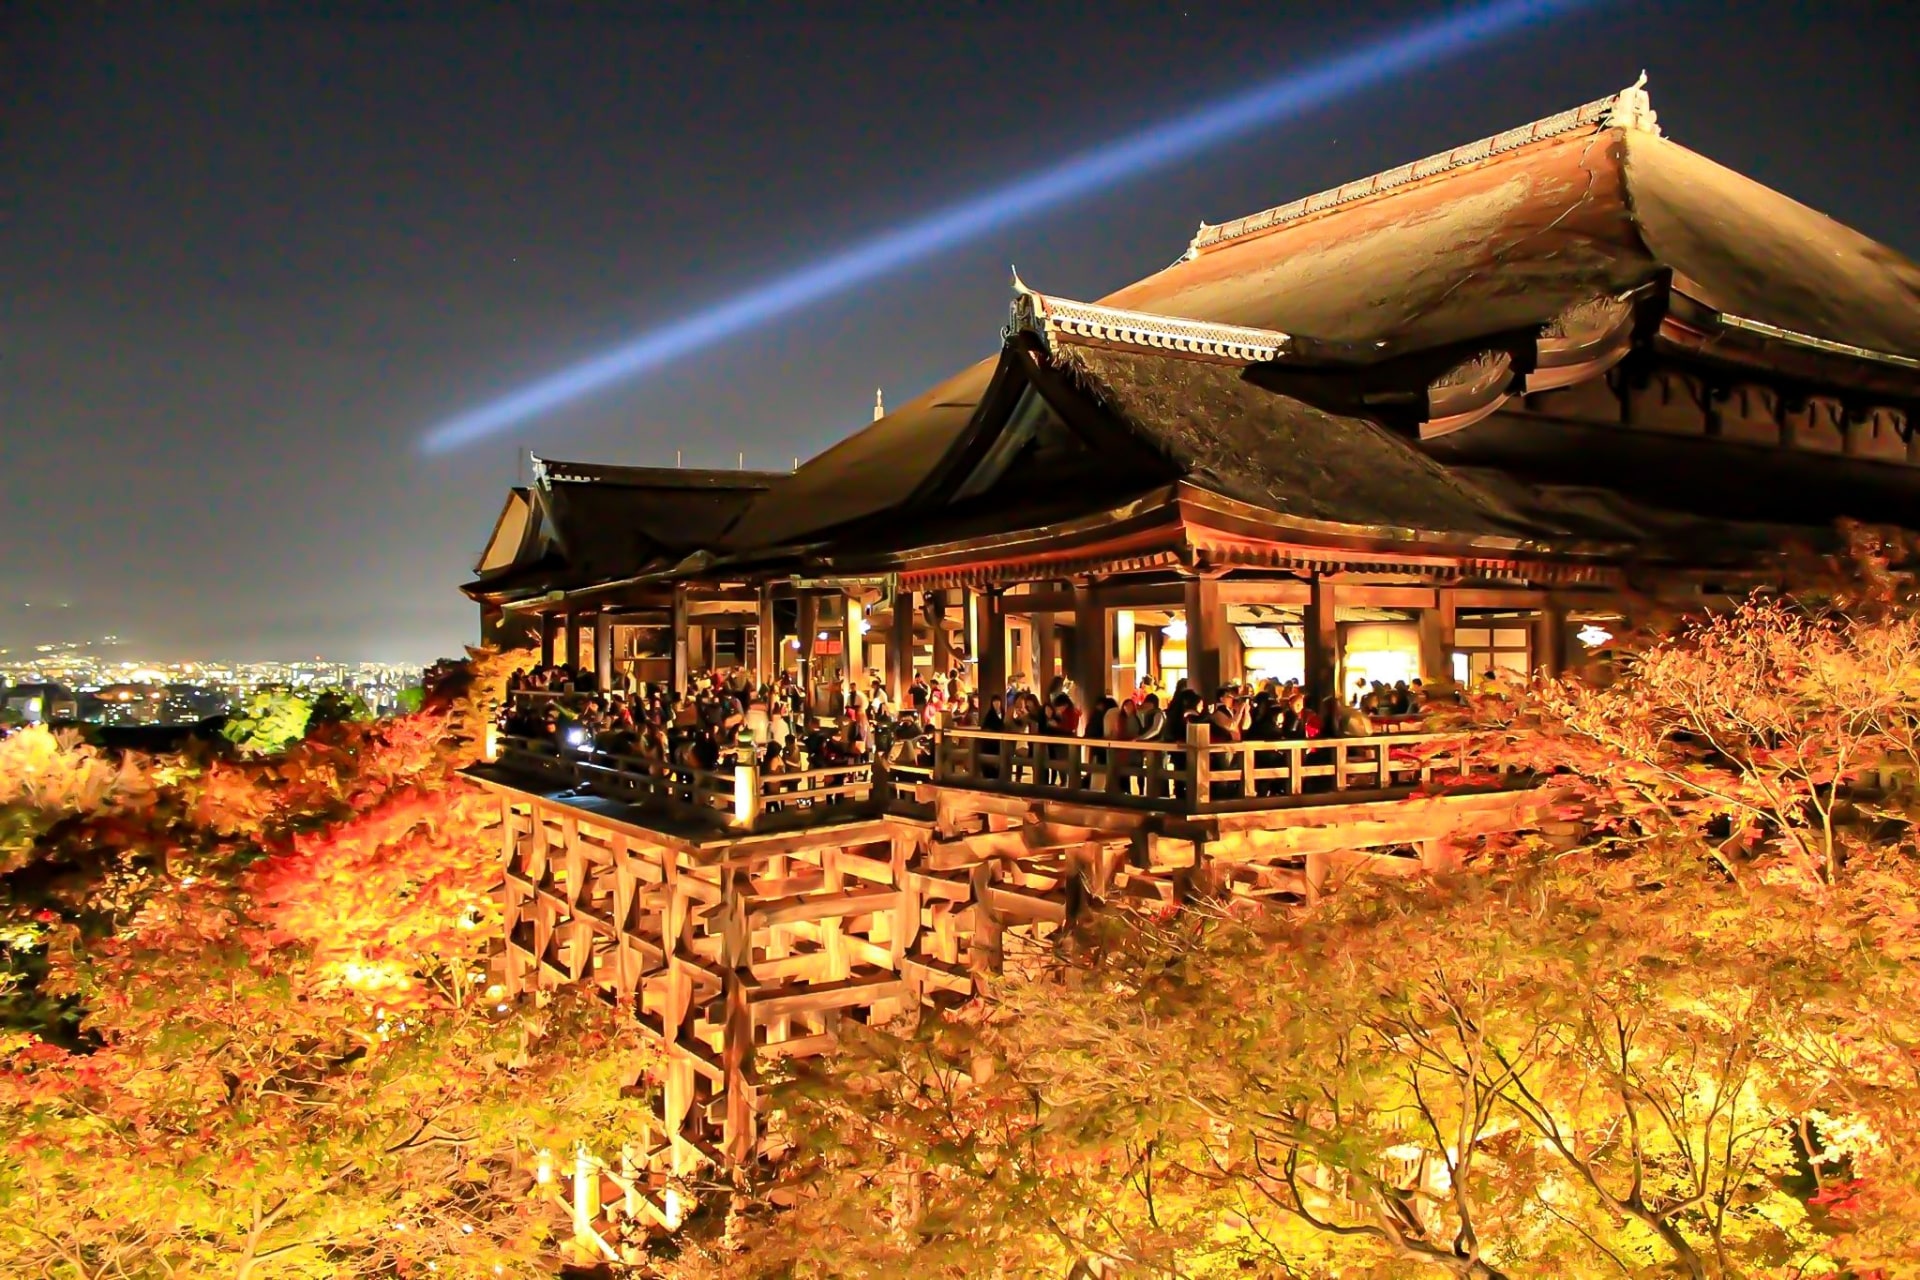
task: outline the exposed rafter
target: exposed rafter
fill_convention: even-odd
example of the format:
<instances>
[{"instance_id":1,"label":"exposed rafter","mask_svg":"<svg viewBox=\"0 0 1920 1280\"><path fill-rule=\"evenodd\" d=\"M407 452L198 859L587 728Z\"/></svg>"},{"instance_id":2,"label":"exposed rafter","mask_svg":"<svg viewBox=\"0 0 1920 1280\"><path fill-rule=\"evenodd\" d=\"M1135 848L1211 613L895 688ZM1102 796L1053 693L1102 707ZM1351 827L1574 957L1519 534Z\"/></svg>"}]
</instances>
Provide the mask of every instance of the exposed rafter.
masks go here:
<instances>
[{"instance_id":1,"label":"exposed rafter","mask_svg":"<svg viewBox=\"0 0 1920 1280\"><path fill-rule=\"evenodd\" d=\"M1190 258L1213 247L1450 170L1464 167L1548 138L1587 128L1632 128L1659 134L1657 118L1644 87L1646 80L1644 71L1635 84L1612 96L1347 184L1222 224L1201 224L1185 255Z\"/></svg>"},{"instance_id":2,"label":"exposed rafter","mask_svg":"<svg viewBox=\"0 0 1920 1280\"><path fill-rule=\"evenodd\" d=\"M1029 289L1016 274L1008 333L1031 332L1051 349L1056 336L1164 350L1243 363L1256 363L1276 359L1291 347L1292 337L1279 331L1187 319L1119 309L1048 296Z\"/></svg>"}]
</instances>

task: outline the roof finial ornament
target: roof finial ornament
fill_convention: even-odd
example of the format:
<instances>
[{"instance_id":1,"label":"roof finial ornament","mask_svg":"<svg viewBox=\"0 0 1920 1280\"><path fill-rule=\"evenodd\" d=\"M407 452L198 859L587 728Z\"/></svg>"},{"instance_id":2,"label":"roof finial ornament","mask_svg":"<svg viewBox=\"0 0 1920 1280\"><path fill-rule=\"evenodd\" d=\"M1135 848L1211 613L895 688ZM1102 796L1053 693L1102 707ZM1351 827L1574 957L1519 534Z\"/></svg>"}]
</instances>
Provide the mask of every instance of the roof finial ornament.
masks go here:
<instances>
[{"instance_id":1,"label":"roof finial ornament","mask_svg":"<svg viewBox=\"0 0 1920 1280\"><path fill-rule=\"evenodd\" d=\"M1616 95L1608 110L1605 122L1608 126L1637 129L1659 136L1661 132L1657 122L1657 114L1651 107L1650 96L1645 89L1648 79L1647 72L1643 69L1636 82Z\"/></svg>"},{"instance_id":2,"label":"roof finial ornament","mask_svg":"<svg viewBox=\"0 0 1920 1280\"><path fill-rule=\"evenodd\" d=\"M1216 228L1202 219L1194 236L1178 261L1186 261L1198 256L1200 251L1199 247Z\"/></svg>"},{"instance_id":3,"label":"roof finial ornament","mask_svg":"<svg viewBox=\"0 0 1920 1280\"><path fill-rule=\"evenodd\" d=\"M1013 299L1010 304L1009 322L1003 330L1003 340L1009 340L1016 333L1025 330L1044 335L1044 320L1046 312L1046 297L1029 288L1020 277L1016 266L1012 268Z\"/></svg>"},{"instance_id":4,"label":"roof finial ornament","mask_svg":"<svg viewBox=\"0 0 1920 1280\"><path fill-rule=\"evenodd\" d=\"M886 412L884 405L882 388L876 388L876 395L873 412L873 420L877 422L885 416Z\"/></svg>"}]
</instances>

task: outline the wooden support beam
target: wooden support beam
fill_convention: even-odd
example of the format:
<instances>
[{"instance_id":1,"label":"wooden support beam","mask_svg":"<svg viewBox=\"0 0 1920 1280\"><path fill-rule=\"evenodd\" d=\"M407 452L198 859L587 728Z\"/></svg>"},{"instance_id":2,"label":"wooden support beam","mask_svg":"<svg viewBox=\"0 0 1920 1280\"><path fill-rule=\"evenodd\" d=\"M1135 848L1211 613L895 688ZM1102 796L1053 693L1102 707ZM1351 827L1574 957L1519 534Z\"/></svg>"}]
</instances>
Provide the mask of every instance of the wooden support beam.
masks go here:
<instances>
[{"instance_id":1,"label":"wooden support beam","mask_svg":"<svg viewBox=\"0 0 1920 1280\"><path fill-rule=\"evenodd\" d=\"M822 890L780 898L762 900L748 910L746 923L756 929L799 922L813 921L894 909L899 894L893 888L879 888L844 890Z\"/></svg>"},{"instance_id":2,"label":"wooden support beam","mask_svg":"<svg viewBox=\"0 0 1920 1280\"><path fill-rule=\"evenodd\" d=\"M1224 605L1262 605L1296 607L1307 605L1311 598L1311 585L1302 580L1249 580L1226 578L1219 582L1220 597Z\"/></svg>"},{"instance_id":3,"label":"wooden support beam","mask_svg":"<svg viewBox=\"0 0 1920 1280\"><path fill-rule=\"evenodd\" d=\"M563 640L564 664L569 668L577 670L580 660L578 615L576 609L570 608L564 614L564 626L565 630Z\"/></svg>"},{"instance_id":4,"label":"wooden support beam","mask_svg":"<svg viewBox=\"0 0 1920 1280\"><path fill-rule=\"evenodd\" d=\"M1057 639L1053 612L1042 612L1031 615L1034 634L1034 661L1033 684L1036 692L1043 696L1057 673Z\"/></svg>"},{"instance_id":5,"label":"wooden support beam","mask_svg":"<svg viewBox=\"0 0 1920 1280\"><path fill-rule=\"evenodd\" d=\"M552 666L555 662L556 638L558 633L559 621L555 614L548 612L539 615L540 625L541 665Z\"/></svg>"},{"instance_id":6,"label":"wooden support beam","mask_svg":"<svg viewBox=\"0 0 1920 1280\"><path fill-rule=\"evenodd\" d=\"M978 658L978 693L984 707L985 700L992 697L1003 697L1008 683L1008 652L1006 619L1003 594L998 587L988 587L978 595L978 613L981 649Z\"/></svg>"},{"instance_id":7,"label":"wooden support beam","mask_svg":"<svg viewBox=\"0 0 1920 1280\"><path fill-rule=\"evenodd\" d=\"M946 624L948 604L947 593L941 590L927 592L932 620L932 664L933 680L944 680L952 666L951 646Z\"/></svg>"},{"instance_id":8,"label":"wooden support beam","mask_svg":"<svg viewBox=\"0 0 1920 1280\"><path fill-rule=\"evenodd\" d=\"M892 603L892 619L887 647L889 704L896 710L907 704L909 688L913 678L913 615L915 592L901 591L894 595Z\"/></svg>"},{"instance_id":9,"label":"wooden support beam","mask_svg":"<svg viewBox=\"0 0 1920 1280\"><path fill-rule=\"evenodd\" d=\"M1540 611L1533 624L1533 655L1535 668L1549 677L1557 677L1565 672L1567 660L1567 612L1565 606L1550 600Z\"/></svg>"},{"instance_id":10,"label":"wooden support beam","mask_svg":"<svg viewBox=\"0 0 1920 1280\"><path fill-rule=\"evenodd\" d=\"M773 587L769 584L759 587L757 604L755 681L762 687L771 684L777 671L778 647L777 627L775 621Z\"/></svg>"},{"instance_id":11,"label":"wooden support beam","mask_svg":"<svg viewBox=\"0 0 1920 1280\"><path fill-rule=\"evenodd\" d=\"M1310 586L1303 580L1288 578L1247 578L1225 577L1219 581L1222 603L1233 605L1260 604L1282 606L1304 606L1310 595ZM1101 596L1107 608L1158 609L1178 610L1184 605L1184 578L1165 582L1113 580L1101 582ZM1007 596L1006 609L1011 616L1030 616L1040 612L1069 613L1074 605L1071 591L1048 587Z\"/></svg>"},{"instance_id":12,"label":"wooden support beam","mask_svg":"<svg viewBox=\"0 0 1920 1280\"><path fill-rule=\"evenodd\" d=\"M893 974L883 973L874 976L852 977L804 986L774 988L748 994L749 1005L756 1024L776 1015L789 1016L840 1010L908 994L906 984Z\"/></svg>"},{"instance_id":13,"label":"wooden support beam","mask_svg":"<svg viewBox=\"0 0 1920 1280\"><path fill-rule=\"evenodd\" d=\"M1220 599L1219 580L1212 578L1192 578L1187 580L1185 588L1184 613L1187 630L1187 665L1189 684L1200 696L1209 698L1219 689L1224 677L1222 657L1223 634L1226 623L1225 607Z\"/></svg>"},{"instance_id":14,"label":"wooden support beam","mask_svg":"<svg viewBox=\"0 0 1920 1280\"><path fill-rule=\"evenodd\" d=\"M810 728L816 722L816 710L814 689L815 665L814 660L818 642L818 596L810 591L803 591L798 598L797 638L799 642L797 665L805 722Z\"/></svg>"},{"instance_id":15,"label":"wooden support beam","mask_svg":"<svg viewBox=\"0 0 1920 1280\"><path fill-rule=\"evenodd\" d=\"M1006 596L1008 612L1012 615L1034 617L1041 613L1069 612L1072 607L1072 592L1048 586L1039 590L1029 590Z\"/></svg>"},{"instance_id":16,"label":"wooden support beam","mask_svg":"<svg viewBox=\"0 0 1920 1280\"><path fill-rule=\"evenodd\" d=\"M1343 606L1415 609L1430 609L1436 605L1436 589L1430 588L1343 582L1338 583Z\"/></svg>"},{"instance_id":17,"label":"wooden support beam","mask_svg":"<svg viewBox=\"0 0 1920 1280\"><path fill-rule=\"evenodd\" d=\"M1437 592L1433 607L1422 609L1419 619L1419 636L1422 680L1428 684L1452 681L1451 655L1455 642L1456 610L1453 590L1443 588Z\"/></svg>"},{"instance_id":18,"label":"wooden support beam","mask_svg":"<svg viewBox=\"0 0 1920 1280\"><path fill-rule=\"evenodd\" d=\"M1235 628L1228 623L1223 601L1220 634L1221 667L1223 682L1238 683L1246 680L1245 649Z\"/></svg>"},{"instance_id":19,"label":"wooden support beam","mask_svg":"<svg viewBox=\"0 0 1920 1280\"><path fill-rule=\"evenodd\" d=\"M850 695L864 684L866 677L864 603L854 595L845 597L845 621L843 647L844 669L848 694Z\"/></svg>"},{"instance_id":20,"label":"wooden support beam","mask_svg":"<svg viewBox=\"0 0 1920 1280\"><path fill-rule=\"evenodd\" d=\"M684 585L676 585L673 592L670 618L671 650L670 688L674 693L684 695L689 691L691 681L687 590Z\"/></svg>"},{"instance_id":21,"label":"wooden support beam","mask_svg":"<svg viewBox=\"0 0 1920 1280\"><path fill-rule=\"evenodd\" d=\"M1310 703L1317 705L1326 699L1340 695L1340 658L1336 598L1339 590L1326 576L1316 576L1312 583L1312 591L1306 610L1304 632L1306 687Z\"/></svg>"},{"instance_id":22,"label":"wooden support beam","mask_svg":"<svg viewBox=\"0 0 1920 1280\"><path fill-rule=\"evenodd\" d=\"M1110 686L1114 697L1123 701L1137 685L1136 655L1139 643L1139 634L1134 613L1128 609L1113 609L1112 614L1113 650L1111 664Z\"/></svg>"},{"instance_id":23,"label":"wooden support beam","mask_svg":"<svg viewBox=\"0 0 1920 1280\"><path fill-rule=\"evenodd\" d=\"M1075 627L1074 682L1078 687L1083 710L1090 718L1097 703L1106 695L1110 669L1107 610L1099 591L1090 581L1078 581L1073 585ZM1098 735L1099 727L1088 724L1089 737Z\"/></svg>"},{"instance_id":24,"label":"wooden support beam","mask_svg":"<svg viewBox=\"0 0 1920 1280\"><path fill-rule=\"evenodd\" d=\"M1454 588L1452 591L1457 608L1484 609L1514 608L1519 609L1540 607L1546 600L1548 595L1544 590L1521 588Z\"/></svg>"},{"instance_id":25,"label":"wooden support beam","mask_svg":"<svg viewBox=\"0 0 1920 1280\"><path fill-rule=\"evenodd\" d=\"M603 693L615 688L613 665L613 618L604 609L594 614L594 668L597 688Z\"/></svg>"}]
</instances>

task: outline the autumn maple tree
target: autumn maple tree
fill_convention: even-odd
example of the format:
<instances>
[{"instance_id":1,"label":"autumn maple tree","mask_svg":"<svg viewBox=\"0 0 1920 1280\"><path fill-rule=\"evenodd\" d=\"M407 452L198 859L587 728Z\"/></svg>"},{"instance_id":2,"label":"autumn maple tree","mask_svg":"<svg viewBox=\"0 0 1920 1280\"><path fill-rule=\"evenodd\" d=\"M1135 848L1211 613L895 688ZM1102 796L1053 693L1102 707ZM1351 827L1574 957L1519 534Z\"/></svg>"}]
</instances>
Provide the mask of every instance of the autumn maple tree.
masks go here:
<instances>
[{"instance_id":1,"label":"autumn maple tree","mask_svg":"<svg viewBox=\"0 0 1920 1280\"><path fill-rule=\"evenodd\" d=\"M639 1136L638 1105L620 1094L640 1059L630 1023L590 1001L564 999L514 1007L488 989L485 960L497 924L495 806L455 771L474 757L472 734L504 671L487 659L446 672L421 712L384 721L327 723L278 753L113 756L68 736L30 729L0 741L0 802L5 808L10 1030L0 1042L0 1271L8 1275L309 1277L553 1275L557 1258L551 1152L586 1137L614 1142Z\"/></svg>"}]
</instances>

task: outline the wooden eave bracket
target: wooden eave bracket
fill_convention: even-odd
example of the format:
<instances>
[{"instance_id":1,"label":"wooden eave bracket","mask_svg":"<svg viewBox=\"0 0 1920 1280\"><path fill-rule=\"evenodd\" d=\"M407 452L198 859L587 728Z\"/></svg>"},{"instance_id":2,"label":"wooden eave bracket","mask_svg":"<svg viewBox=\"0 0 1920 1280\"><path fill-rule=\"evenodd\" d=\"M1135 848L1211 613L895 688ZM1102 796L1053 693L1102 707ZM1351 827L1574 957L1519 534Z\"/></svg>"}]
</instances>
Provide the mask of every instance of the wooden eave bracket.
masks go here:
<instances>
[{"instance_id":1,"label":"wooden eave bracket","mask_svg":"<svg viewBox=\"0 0 1920 1280\"><path fill-rule=\"evenodd\" d=\"M1427 415L1418 428L1422 441L1449 435L1490 417L1514 397L1561 389L1602 377L1633 352L1636 334L1643 325L1642 309L1660 291L1656 285L1646 285L1620 296L1597 298L1583 306L1595 308L1607 321L1585 333L1551 337L1540 331L1517 343L1495 344L1455 366L1427 388ZM1475 360L1487 361L1488 372L1458 384L1442 381ZM1580 308L1570 308L1564 315L1570 315Z\"/></svg>"}]
</instances>

